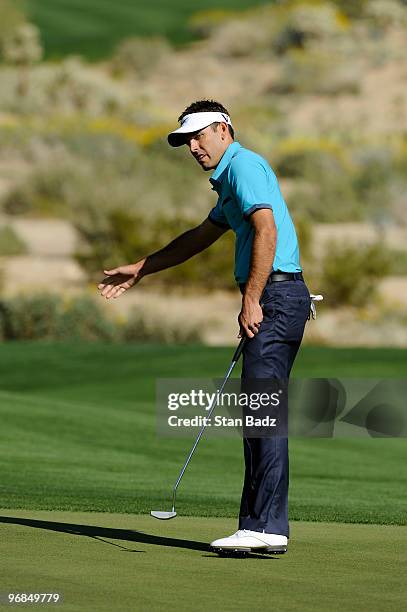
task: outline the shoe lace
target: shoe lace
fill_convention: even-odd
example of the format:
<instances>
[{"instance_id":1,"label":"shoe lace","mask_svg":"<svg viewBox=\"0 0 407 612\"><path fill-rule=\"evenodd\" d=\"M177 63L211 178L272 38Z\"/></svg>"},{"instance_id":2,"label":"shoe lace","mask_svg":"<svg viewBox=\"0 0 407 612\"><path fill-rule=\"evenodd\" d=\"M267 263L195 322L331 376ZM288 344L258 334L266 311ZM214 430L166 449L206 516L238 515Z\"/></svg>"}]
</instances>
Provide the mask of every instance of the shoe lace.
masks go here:
<instances>
[{"instance_id":1,"label":"shoe lace","mask_svg":"<svg viewBox=\"0 0 407 612\"><path fill-rule=\"evenodd\" d=\"M234 534L233 535L239 538L240 537L245 537L249 530L243 529L241 530L239 530Z\"/></svg>"}]
</instances>

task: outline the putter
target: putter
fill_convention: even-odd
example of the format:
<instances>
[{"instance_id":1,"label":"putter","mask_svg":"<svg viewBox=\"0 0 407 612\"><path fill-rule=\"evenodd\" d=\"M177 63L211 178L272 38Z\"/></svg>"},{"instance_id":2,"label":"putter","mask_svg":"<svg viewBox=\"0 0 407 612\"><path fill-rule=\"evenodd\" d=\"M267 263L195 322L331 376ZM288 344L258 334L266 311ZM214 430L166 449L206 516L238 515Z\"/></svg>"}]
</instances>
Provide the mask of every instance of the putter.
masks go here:
<instances>
[{"instance_id":1,"label":"putter","mask_svg":"<svg viewBox=\"0 0 407 612\"><path fill-rule=\"evenodd\" d=\"M177 488L190 461L201 438L206 427L206 420L200 430L187 458L181 470L177 480L173 488L172 507L172 511L160 511L154 510L150 512L151 516L157 519L166 520L174 518L177 514L175 510L175 505ZM212 404L208 413L207 418L209 420L217 404L218 400L235 366L239 359L247 340L247 336L244 336L236 349L229 368L221 386L217 392L212 402Z\"/></svg>"}]
</instances>

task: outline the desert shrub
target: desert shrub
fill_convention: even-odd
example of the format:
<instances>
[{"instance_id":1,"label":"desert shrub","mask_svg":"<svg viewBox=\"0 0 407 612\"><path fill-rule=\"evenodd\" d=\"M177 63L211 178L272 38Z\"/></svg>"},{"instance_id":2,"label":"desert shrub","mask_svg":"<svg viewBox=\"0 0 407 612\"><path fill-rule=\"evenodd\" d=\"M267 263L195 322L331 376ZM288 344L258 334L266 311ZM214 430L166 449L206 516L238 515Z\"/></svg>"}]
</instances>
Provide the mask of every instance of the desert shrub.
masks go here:
<instances>
[{"instance_id":1,"label":"desert shrub","mask_svg":"<svg viewBox=\"0 0 407 612\"><path fill-rule=\"evenodd\" d=\"M280 62L280 71L271 87L271 92L279 94L318 94L334 96L343 93L357 94L359 92L362 66L359 62L350 63L347 58L341 58L336 49L326 49L322 52L320 48L309 50L296 49L288 51Z\"/></svg>"},{"instance_id":2,"label":"desert shrub","mask_svg":"<svg viewBox=\"0 0 407 612\"><path fill-rule=\"evenodd\" d=\"M324 175L311 177L307 176L307 182L299 184L287 197L287 201L291 209L298 214L305 215L315 222L338 222L362 220L369 217L369 209L366 203L361 204L356 195L352 182L352 178L344 172Z\"/></svg>"},{"instance_id":3,"label":"desert shrub","mask_svg":"<svg viewBox=\"0 0 407 612\"><path fill-rule=\"evenodd\" d=\"M289 138L280 141L273 151L273 163L278 173L287 178L302 178L315 171L316 175L328 172L334 173L343 171L347 169L347 157L343 147L334 141L327 138Z\"/></svg>"},{"instance_id":4,"label":"desert shrub","mask_svg":"<svg viewBox=\"0 0 407 612\"><path fill-rule=\"evenodd\" d=\"M393 249L388 248L388 254L390 262L389 267L389 274L397 276L407 276L407 250Z\"/></svg>"},{"instance_id":5,"label":"desert shrub","mask_svg":"<svg viewBox=\"0 0 407 612\"><path fill-rule=\"evenodd\" d=\"M334 242L329 247L322 264L321 285L321 290L328 304L334 308L342 305L363 306L375 297L377 282L389 273L390 267L390 258L386 249L379 243L371 245L348 246Z\"/></svg>"},{"instance_id":6,"label":"desert shrub","mask_svg":"<svg viewBox=\"0 0 407 612\"><path fill-rule=\"evenodd\" d=\"M370 0L331 0L344 14L352 19L358 19L364 16L366 8Z\"/></svg>"},{"instance_id":7,"label":"desert shrub","mask_svg":"<svg viewBox=\"0 0 407 612\"><path fill-rule=\"evenodd\" d=\"M81 296L66 302L62 297L55 294L43 293L30 295L22 295L2 300L0 307L1 326L3 339L8 340L103 340L110 341L115 339L117 331L115 325L106 318L100 306L87 296Z\"/></svg>"},{"instance_id":8,"label":"desert shrub","mask_svg":"<svg viewBox=\"0 0 407 612\"><path fill-rule=\"evenodd\" d=\"M92 279L98 278L102 269L137 260L161 248L183 232L195 225L179 214L171 216L166 215L149 217L143 213L132 213L122 209L117 209L107 214L107 222L103 229L97 229L96 224L89 223L86 228L77 226L84 240L84 246L76 253L76 259ZM229 232L208 249L179 266L171 268L149 278L149 283L165 285L176 283L183 283L193 286L202 286L209 289L218 288L235 288L232 272L234 249L234 240L231 232Z\"/></svg>"},{"instance_id":9,"label":"desert shrub","mask_svg":"<svg viewBox=\"0 0 407 612\"><path fill-rule=\"evenodd\" d=\"M80 127L80 129L74 129L74 125L63 128L57 132L56 137L57 141L61 143L68 155L82 165L85 161L88 165L92 162L94 166L102 165L104 171L107 167L114 168L119 174L128 175L133 172L140 160L140 148L134 140L129 138L125 138L121 135L117 133L117 130L111 129L105 124L97 123L94 129L89 129L86 124ZM46 147L47 139L45 134L44 138Z\"/></svg>"},{"instance_id":10,"label":"desert shrub","mask_svg":"<svg viewBox=\"0 0 407 612\"><path fill-rule=\"evenodd\" d=\"M278 175L284 178L295 179L293 190L289 194L287 198L288 203L293 212L300 216L308 217L310 221L326 222L331 221L342 221L361 217L364 211L360 209L353 184L353 170L341 145L327 139L303 139L289 139L282 141L275 149L273 162Z\"/></svg>"},{"instance_id":11,"label":"desert shrub","mask_svg":"<svg viewBox=\"0 0 407 612\"><path fill-rule=\"evenodd\" d=\"M39 293L31 295L20 295L2 300L0 306L0 315L3 340L80 340L89 341L100 340L111 341L120 336L120 328L106 317L100 305L86 295L79 296L67 301L59 295L51 293Z\"/></svg>"},{"instance_id":12,"label":"desert shrub","mask_svg":"<svg viewBox=\"0 0 407 612\"><path fill-rule=\"evenodd\" d=\"M23 295L1 301L0 308L1 326L3 339L8 340L54 339L57 335L62 302L61 298L52 294L39 294L35 295Z\"/></svg>"},{"instance_id":13,"label":"desert shrub","mask_svg":"<svg viewBox=\"0 0 407 612\"><path fill-rule=\"evenodd\" d=\"M231 10L219 9L210 9L195 12L188 20L188 28L195 36L205 38L210 36L215 30L229 21L239 14Z\"/></svg>"},{"instance_id":14,"label":"desert shrub","mask_svg":"<svg viewBox=\"0 0 407 612\"><path fill-rule=\"evenodd\" d=\"M4 62L17 67L17 79L14 92L17 101L21 101L21 106L24 107L31 87L31 75L30 68L35 64L41 60L43 53L40 37L40 32L37 26L31 23L24 22L17 25L1 39L1 52Z\"/></svg>"},{"instance_id":15,"label":"desert shrub","mask_svg":"<svg viewBox=\"0 0 407 612\"><path fill-rule=\"evenodd\" d=\"M83 175L83 168L67 160L59 160L54 157L54 163L50 165L46 162L38 164L23 181L15 186L5 197L3 201L3 209L7 214L14 215L31 214L43 216L67 216L67 211L65 206L68 186L79 182L79 175Z\"/></svg>"},{"instance_id":16,"label":"desert shrub","mask_svg":"<svg viewBox=\"0 0 407 612\"><path fill-rule=\"evenodd\" d=\"M14 340L78 341L131 342L156 342L160 343L187 342L196 342L201 340L200 328L181 319L175 320L163 314L153 314L147 310L135 309L124 322L119 322L106 315L100 303L86 294L65 300L59 295L48 293L39 293L32 295L22 295L6 299L0 300L0 339L7 341Z\"/></svg>"},{"instance_id":17,"label":"desert shrub","mask_svg":"<svg viewBox=\"0 0 407 612\"><path fill-rule=\"evenodd\" d=\"M10 256L21 255L27 252L27 247L25 243L18 235L12 227L8 225L0 227L0 256Z\"/></svg>"},{"instance_id":18,"label":"desert shrub","mask_svg":"<svg viewBox=\"0 0 407 612\"><path fill-rule=\"evenodd\" d=\"M398 173L403 176L407 175L407 136L405 133L397 144L395 148L394 157L394 166Z\"/></svg>"},{"instance_id":19,"label":"desert shrub","mask_svg":"<svg viewBox=\"0 0 407 612\"><path fill-rule=\"evenodd\" d=\"M394 0L370 0L366 5L364 11L364 16L376 27L384 29L392 27L406 27L407 23L407 9L404 3Z\"/></svg>"},{"instance_id":20,"label":"desert shrub","mask_svg":"<svg viewBox=\"0 0 407 612\"><path fill-rule=\"evenodd\" d=\"M67 216L82 225L104 216L107 211L117 208L122 208L131 211L148 211L155 214L163 210L171 212L175 210L199 218L209 209L210 188L205 177L191 171L192 160L176 151L172 158L169 152L146 149L142 149L117 135L100 133L75 132L64 135L52 135L43 137L37 147L18 144L14 146L22 146L32 169L3 199L3 210L10 214L24 214L56 216ZM191 193L195 195L191 207Z\"/></svg>"},{"instance_id":21,"label":"desert shrub","mask_svg":"<svg viewBox=\"0 0 407 612\"><path fill-rule=\"evenodd\" d=\"M0 13L1 17L0 24L0 58L2 53L4 42L10 38L14 33L25 21L25 17L22 8L21 2L14 0L0 0Z\"/></svg>"},{"instance_id":22,"label":"desert shrub","mask_svg":"<svg viewBox=\"0 0 407 612\"><path fill-rule=\"evenodd\" d=\"M39 30L35 25L28 23L22 23L15 28L10 34L4 37L2 47L2 53L4 60L8 63L23 66L28 66L41 60L43 51L41 46Z\"/></svg>"},{"instance_id":23,"label":"desert shrub","mask_svg":"<svg viewBox=\"0 0 407 612\"><path fill-rule=\"evenodd\" d=\"M304 215L292 215L295 226L298 241L300 250L301 262L309 261L312 255L312 239L313 241L312 222L308 217Z\"/></svg>"},{"instance_id":24,"label":"desert shrub","mask_svg":"<svg viewBox=\"0 0 407 612\"><path fill-rule=\"evenodd\" d=\"M373 147L366 144L362 147L351 147L336 141L323 138L317 139L302 138L282 140L273 151L273 163L280 177L295 179L294 186L287 199L293 211L310 217L312 221L325 222L366 220L380 221L384 216L388 216L394 207L394 201L399 197L394 183L402 180L402 173L395 164L394 155L387 145Z\"/></svg>"},{"instance_id":25,"label":"desert shrub","mask_svg":"<svg viewBox=\"0 0 407 612\"><path fill-rule=\"evenodd\" d=\"M33 114L41 115L45 126L54 120L57 113L63 114L62 118L70 117L77 119L79 113L92 118L103 116L122 116L130 109L135 113L141 104L135 101L135 97L130 90L120 85L108 74L83 63L79 58L70 57L58 63L40 63L34 66L29 63L15 65L11 63L0 71L0 108L4 111L27 117ZM144 109L144 115L149 115L148 109Z\"/></svg>"},{"instance_id":26,"label":"desert shrub","mask_svg":"<svg viewBox=\"0 0 407 612\"><path fill-rule=\"evenodd\" d=\"M120 43L115 52L112 59L111 64L112 71L115 76L131 75L138 76L145 76L153 70L160 60L171 54L172 50L170 44L166 39L159 37L146 38L142 37L137 38L135 37L124 40Z\"/></svg>"},{"instance_id":27,"label":"desert shrub","mask_svg":"<svg viewBox=\"0 0 407 612\"><path fill-rule=\"evenodd\" d=\"M356 185L361 195L367 197L370 191L378 189L382 185L386 183L390 174L396 170L393 164L393 155L389 148L382 146L373 147L369 146L365 146L361 149L355 149L352 156L354 165L357 169L357 176Z\"/></svg>"},{"instance_id":28,"label":"desert shrub","mask_svg":"<svg viewBox=\"0 0 407 612\"><path fill-rule=\"evenodd\" d=\"M142 312L139 308L135 308L130 311L129 316L122 330L122 337L125 342L156 342L164 344L200 342L202 339L199 325L184 320L172 321L165 317L157 315L153 316L146 312Z\"/></svg>"},{"instance_id":29,"label":"desert shrub","mask_svg":"<svg viewBox=\"0 0 407 612\"><path fill-rule=\"evenodd\" d=\"M258 27L249 20L239 18L226 23L212 34L209 45L212 52L217 56L235 58L256 56L270 50L270 35L266 28L262 27Z\"/></svg>"},{"instance_id":30,"label":"desert shrub","mask_svg":"<svg viewBox=\"0 0 407 612\"><path fill-rule=\"evenodd\" d=\"M63 340L94 341L99 340L108 341L121 340L121 332L117 325L105 315L100 305L92 298L86 295L82 295L66 302L58 320L57 338Z\"/></svg>"},{"instance_id":31,"label":"desert shrub","mask_svg":"<svg viewBox=\"0 0 407 612\"><path fill-rule=\"evenodd\" d=\"M391 204L390 197L390 184L394 175L393 160L391 153L387 148L374 148L366 147L361 151L355 151L354 156L354 162L356 167L356 171L354 175L354 184L358 199L362 202L364 206L367 204L371 215L375 217L378 221L387 215L387 211Z\"/></svg>"},{"instance_id":32,"label":"desert shrub","mask_svg":"<svg viewBox=\"0 0 407 612\"><path fill-rule=\"evenodd\" d=\"M51 69L41 84L44 102L50 110L68 113L86 113L91 116L107 115L121 112L129 102L129 98L124 91L115 86L109 77L95 71L82 62L81 58L71 56L65 59Z\"/></svg>"},{"instance_id":33,"label":"desert shrub","mask_svg":"<svg viewBox=\"0 0 407 612\"><path fill-rule=\"evenodd\" d=\"M7 194L3 201L3 210L8 214L13 215L24 214L31 211L33 204L33 200L32 193L30 193L29 185L25 182L16 186L9 192Z\"/></svg>"},{"instance_id":34,"label":"desert shrub","mask_svg":"<svg viewBox=\"0 0 407 612\"><path fill-rule=\"evenodd\" d=\"M209 37L209 49L218 55L229 57L250 57L260 55L267 57L284 54L288 51L295 49L304 49L312 45L319 45L323 42L337 40L349 26L349 20L335 6L328 2L305 2L291 1L282 3L277 3L252 9L240 14L226 13L222 11L205 11L194 15L189 24L199 35Z\"/></svg>"},{"instance_id":35,"label":"desert shrub","mask_svg":"<svg viewBox=\"0 0 407 612\"><path fill-rule=\"evenodd\" d=\"M343 30L346 29L347 23L343 16L333 4L320 2L313 4L306 2L292 2L284 7L278 7L280 10L275 11L278 17L273 38L273 48L279 55L291 49L296 48L304 49L310 45L319 44L323 41L343 34Z\"/></svg>"}]
</instances>

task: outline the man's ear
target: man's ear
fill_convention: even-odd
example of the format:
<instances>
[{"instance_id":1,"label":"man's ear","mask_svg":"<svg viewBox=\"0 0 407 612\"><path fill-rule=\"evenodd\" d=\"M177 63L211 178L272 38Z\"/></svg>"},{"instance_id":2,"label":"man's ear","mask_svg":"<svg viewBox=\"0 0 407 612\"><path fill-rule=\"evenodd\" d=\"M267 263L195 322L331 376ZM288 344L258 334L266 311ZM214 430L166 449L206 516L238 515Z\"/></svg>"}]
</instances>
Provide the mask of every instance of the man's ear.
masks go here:
<instances>
[{"instance_id":1,"label":"man's ear","mask_svg":"<svg viewBox=\"0 0 407 612\"><path fill-rule=\"evenodd\" d=\"M226 123L224 122L222 122L219 124L221 128L221 134L223 140L225 136L226 136L228 131L228 127Z\"/></svg>"}]
</instances>

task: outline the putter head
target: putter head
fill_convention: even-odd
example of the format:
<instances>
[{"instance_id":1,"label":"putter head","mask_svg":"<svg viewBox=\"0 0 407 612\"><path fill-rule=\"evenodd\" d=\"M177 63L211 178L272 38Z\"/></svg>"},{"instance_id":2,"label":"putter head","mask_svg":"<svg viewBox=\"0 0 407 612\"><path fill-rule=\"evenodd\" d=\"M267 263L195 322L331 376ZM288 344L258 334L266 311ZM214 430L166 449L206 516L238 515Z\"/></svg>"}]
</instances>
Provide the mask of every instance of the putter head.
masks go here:
<instances>
[{"instance_id":1,"label":"putter head","mask_svg":"<svg viewBox=\"0 0 407 612\"><path fill-rule=\"evenodd\" d=\"M150 514L153 517L157 519L164 520L168 520L173 518L178 514L174 511L168 511L170 512L162 511L151 511Z\"/></svg>"}]
</instances>

